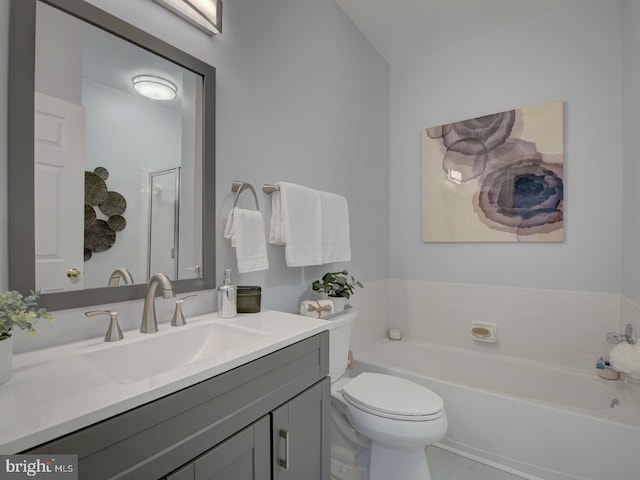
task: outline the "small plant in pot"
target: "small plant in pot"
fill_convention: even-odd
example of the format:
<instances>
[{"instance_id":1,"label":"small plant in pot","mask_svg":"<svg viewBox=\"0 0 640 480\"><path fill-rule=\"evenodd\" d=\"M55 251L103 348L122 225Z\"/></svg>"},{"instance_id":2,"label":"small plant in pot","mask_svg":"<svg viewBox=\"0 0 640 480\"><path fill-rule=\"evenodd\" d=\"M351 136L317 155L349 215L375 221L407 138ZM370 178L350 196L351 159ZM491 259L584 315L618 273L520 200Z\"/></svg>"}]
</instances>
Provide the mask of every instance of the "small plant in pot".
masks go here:
<instances>
[{"instance_id":1,"label":"small plant in pot","mask_svg":"<svg viewBox=\"0 0 640 480\"><path fill-rule=\"evenodd\" d=\"M8 381L11 377L12 343L11 339L13 327L17 327L23 330L27 330L30 334L35 335L36 331L34 326L36 319L41 318L48 320L54 320L53 315L43 308L37 308L38 295L32 291L30 295L25 297L17 291L6 291L0 293L0 384Z\"/></svg>"},{"instance_id":2,"label":"small plant in pot","mask_svg":"<svg viewBox=\"0 0 640 480\"><path fill-rule=\"evenodd\" d=\"M328 272L324 274L321 280L315 280L312 284L312 290L324 293L334 302L335 311L339 311L343 310L345 301L353 295L356 287L364 288L361 282L356 280L351 274L349 282L347 275L350 275L346 269L338 272Z\"/></svg>"}]
</instances>

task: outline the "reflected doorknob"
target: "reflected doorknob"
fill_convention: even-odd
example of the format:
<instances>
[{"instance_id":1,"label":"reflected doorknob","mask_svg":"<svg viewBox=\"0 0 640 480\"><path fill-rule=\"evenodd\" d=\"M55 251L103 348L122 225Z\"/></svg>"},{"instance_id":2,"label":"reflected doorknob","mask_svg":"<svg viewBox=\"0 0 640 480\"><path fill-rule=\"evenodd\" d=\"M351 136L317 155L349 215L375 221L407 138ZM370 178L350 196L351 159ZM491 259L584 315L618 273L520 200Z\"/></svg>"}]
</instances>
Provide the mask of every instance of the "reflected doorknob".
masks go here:
<instances>
[{"instance_id":1,"label":"reflected doorknob","mask_svg":"<svg viewBox=\"0 0 640 480\"><path fill-rule=\"evenodd\" d=\"M78 269L74 267L72 267L68 269L66 273L67 277L71 279L74 278L79 278L81 275L81 271Z\"/></svg>"}]
</instances>

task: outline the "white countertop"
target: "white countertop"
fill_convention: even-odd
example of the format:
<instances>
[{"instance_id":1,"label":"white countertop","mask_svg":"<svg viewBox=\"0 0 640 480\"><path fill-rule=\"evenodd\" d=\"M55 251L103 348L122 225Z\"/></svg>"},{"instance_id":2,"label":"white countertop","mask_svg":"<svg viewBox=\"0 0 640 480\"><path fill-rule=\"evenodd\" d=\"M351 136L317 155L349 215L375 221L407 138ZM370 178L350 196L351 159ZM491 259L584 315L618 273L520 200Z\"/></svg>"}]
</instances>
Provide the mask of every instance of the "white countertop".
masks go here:
<instances>
[{"instance_id":1,"label":"white countertop","mask_svg":"<svg viewBox=\"0 0 640 480\"><path fill-rule=\"evenodd\" d=\"M219 319L215 312L187 320L188 326L174 328L167 324L159 325L159 334L145 335L135 331L124 332L125 340L108 344L97 338L71 344L15 355L13 359L13 379L0 386L0 454L10 454L19 452L121 413L227 371L326 330L328 321L274 311L265 311L254 314L241 314L231 319ZM211 355L131 383L119 382L87 360L84 353L145 341L155 335L169 335L182 329L195 328L206 323L222 323L242 328L259 330L267 334L221 355ZM154 358L140 358L139 362L153 362Z\"/></svg>"}]
</instances>

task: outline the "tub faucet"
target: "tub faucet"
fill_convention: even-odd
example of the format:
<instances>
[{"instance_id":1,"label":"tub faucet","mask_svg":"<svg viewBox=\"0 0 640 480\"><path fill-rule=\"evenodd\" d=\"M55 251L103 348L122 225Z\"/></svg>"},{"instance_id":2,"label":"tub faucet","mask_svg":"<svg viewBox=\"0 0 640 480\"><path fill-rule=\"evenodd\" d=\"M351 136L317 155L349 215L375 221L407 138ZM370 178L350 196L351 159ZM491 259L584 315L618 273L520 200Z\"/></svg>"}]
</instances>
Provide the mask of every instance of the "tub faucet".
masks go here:
<instances>
[{"instance_id":1,"label":"tub faucet","mask_svg":"<svg viewBox=\"0 0 640 480\"><path fill-rule=\"evenodd\" d=\"M157 321L155 309L155 299L157 287L160 286L162 290L162 294L165 299L174 297L173 287L169 278L163 273L156 273L150 278L145 297L142 321L140 331L142 333L154 333L158 331Z\"/></svg>"},{"instance_id":2,"label":"tub faucet","mask_svg":"<svg viewBox=\"0 0 640 480\"><path fill-rule=\"evenodd\" d=\"M131 273L127 269L123 267L119 267L113 271L109 279L108 284L109 287L118 286L120 283L121 279L124 285L132 285L134 282Z\"/></svg>"},{"instance_id":3,"label":"tub faucet","mask_svg":"<svg viewBox=\"0 0 640 480\"><path fill-rule=\"evenodd\" d=\"M630 323L626 325L625 332L623 333L609 332L607 335L607 342L610 343L617 344L623 342L631 344L636 344L636 338L635 338L633 326Z\"/></svg>"}]
</instances>

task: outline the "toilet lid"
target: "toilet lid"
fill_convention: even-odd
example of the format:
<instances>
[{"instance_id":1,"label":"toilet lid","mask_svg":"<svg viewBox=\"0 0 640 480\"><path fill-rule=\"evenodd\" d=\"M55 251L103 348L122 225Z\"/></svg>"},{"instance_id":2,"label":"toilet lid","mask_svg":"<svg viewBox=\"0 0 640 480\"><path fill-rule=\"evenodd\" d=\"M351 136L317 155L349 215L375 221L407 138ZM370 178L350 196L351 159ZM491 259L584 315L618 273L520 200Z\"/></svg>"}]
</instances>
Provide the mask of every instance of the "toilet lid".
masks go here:
<instances>
[{"instance_id":1,"label":"toilet lid","mask_svg":"<svg viewBox=\"0 0 640 480\"><path fill-rule=\"evenodd\" d=\"M401 378L383 374L365 372L355 377L342 388L344 399L356 407L379 416L408 420L430 420L441 417L444 405L442 399L432 391L414 382Z\"/></svg>"}]
</instances>

